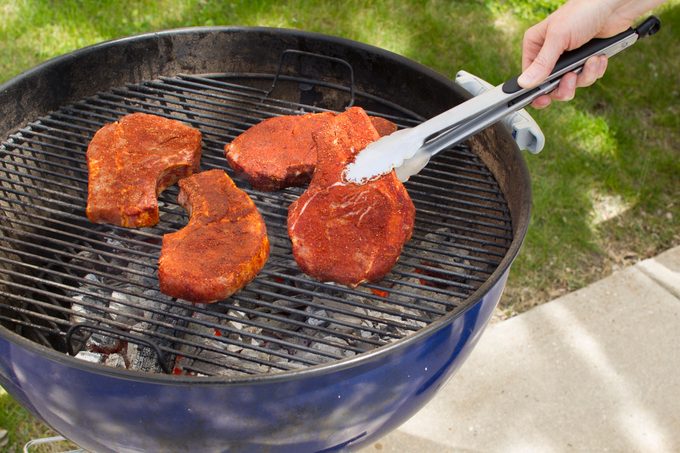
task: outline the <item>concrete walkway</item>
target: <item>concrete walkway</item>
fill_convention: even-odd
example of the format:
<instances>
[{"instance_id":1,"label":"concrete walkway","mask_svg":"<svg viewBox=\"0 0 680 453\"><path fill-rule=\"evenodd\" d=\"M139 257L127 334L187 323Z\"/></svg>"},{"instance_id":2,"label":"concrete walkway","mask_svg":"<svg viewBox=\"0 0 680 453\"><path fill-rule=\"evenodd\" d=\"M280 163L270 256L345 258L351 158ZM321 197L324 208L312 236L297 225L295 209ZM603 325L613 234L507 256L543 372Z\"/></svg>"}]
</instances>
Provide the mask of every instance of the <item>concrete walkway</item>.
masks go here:
<instances>
[{"instance_id":1,"label":"concrete walkway","mask_svg":"<svg viewBox=\"0 0 680 453\"><path fill-rule=\"evenodd\" d=\"M604 451L627 452L680 452L680 246L658 256L617 272L605 279L508 320L490 325L476 348L461 369L423 409L396 431L366 448L361 452L583 452Z\"/></svg>"}]
</instances>

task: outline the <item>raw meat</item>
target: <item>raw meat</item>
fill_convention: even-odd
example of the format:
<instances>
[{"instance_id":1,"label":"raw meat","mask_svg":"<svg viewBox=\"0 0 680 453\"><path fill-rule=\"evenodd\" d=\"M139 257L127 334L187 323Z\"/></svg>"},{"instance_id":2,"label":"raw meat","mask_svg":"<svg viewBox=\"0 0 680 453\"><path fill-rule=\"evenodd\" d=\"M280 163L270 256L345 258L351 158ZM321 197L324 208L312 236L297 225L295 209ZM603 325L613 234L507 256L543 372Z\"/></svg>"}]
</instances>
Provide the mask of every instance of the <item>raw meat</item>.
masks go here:
<instances>
[{"instance_id":1,"label":"raw meat","mask_svg":"<svg viewBox=\"0 0 680 453\"><path fill-rule=\"evenodd\" d=\"M230 165L237 173L245 175L252 186L260 190L271 191L291 186L299 186L308 183L316 162L316 150L313 138L313 133L326 125L335 116L332 112L274 117L265 120L248 129L231 143L225 146L225 155Z\"/></svg>"},{"instance_id":2,"label":"raw meat","mask_svg":"<svg viewBox=\"0 0 680 453\"><path fill-rule=\"evenodd\" d=\"M201 153L201 132L178 121L142 113L135 113L121 117L119 121L105 125L96 132L88 147L87 153L88 175L88 196L86 214L89 220L96 223L107 223L128 227L147 227L155 225L159 219L157 196L165 189L181 178L191 174L199 169Z\"/></svg>"},{"instance_id":3,"label":"raw meat","mask_svg":"<svg viewBox=\"0 0 680 453\"><path fill-rule=\"evenodd\" d=\"M267 119L250 128L240 135L231 143L225 146L225 155L231 167L239 174L245 175L252 187L264 191L273 191L287 187L302 186L310 182L316 163L316 146L313 139L314 134L328 125L336 114L328 112L311 114L282 116ZM388 120L378 117L370 117L381 135L388 135L396 130L396 125Z\"/></svg>"},{"instance_id":4,"label":"raw meat","mask_svg":"<svg viewBox=\"0 0 680 453\"><path fill-rule=\"evenodd\" d=\"M380 137L392 134L394 132L397 130L397 125L394 123L384 118L380 117L371 116L370 118L373 126L374 126Z\"/></svg>"},{"instance_id":5,"label":"raw meat","mask_svg":"<svg viewBox=\"0 0 680 453\"><path fill-rule=\"evenodd\" d=\"M195 174L179 181L180 192L177 200L190 214L190 222L179 231L164 235L159 262L159 281L161 291L170 296L194 302L208 303L223 299L233 294L255 278L269 257L269 242L264 221L252 200L244 191L240 190L223 170L216 169Z\"/></svg>"},{"instance_id":6,"label":"raw meat","mask_svg":"<svg viewBox=\"0 0 680 453\"><path fill-rule=\"evenodd\" d=\"M318 150L318 163L308 190L289 207L288 229L296 262L305 273L322 281L331 281L354 287L362 282L380 280L388 273L397 261L403 246L411 237L415 216L415 208L405 188L393 172L372 181L359 185L343 181L342 174L347 163L351 162L359 151L380 137L370 119L361 108L352 108L335 117L328 126L314 135Z\"/></svg>"}]
</instances>

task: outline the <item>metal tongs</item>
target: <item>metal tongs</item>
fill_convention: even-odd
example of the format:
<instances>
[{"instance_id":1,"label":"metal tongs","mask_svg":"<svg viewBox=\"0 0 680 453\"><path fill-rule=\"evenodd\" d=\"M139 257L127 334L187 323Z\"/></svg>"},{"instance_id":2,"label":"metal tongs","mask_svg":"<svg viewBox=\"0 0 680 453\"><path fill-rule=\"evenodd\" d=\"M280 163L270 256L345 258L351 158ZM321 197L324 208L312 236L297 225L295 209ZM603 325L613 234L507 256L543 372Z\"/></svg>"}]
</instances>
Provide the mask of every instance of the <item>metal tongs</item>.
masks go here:
<instances>
[{"instance_id":1,"label":"metal tongs","mask_svg":"<svg viewBox=\"0 0 680 453\"><path fill-rule=\"evenodd\" d=\"M604 55L611 57L634 44L637 40L656 33L661 26L658 17L652 16L643 21L637 28L631 28L613 37L602 39L594 39L577 49L566 52L559 59L552 73L538 87L526 89L519 86L515 77L412 128L401 129L372 143L359 153L354 161L346 167L344 177L348 182L362 183L395 169L400 180L405 181L422 170L432 157L439 152L458 143L526 106L539 96L549 93L559 85L563 75L569 72L580 72L587 59L593 56Z\"/></svg>"}]
</instances>

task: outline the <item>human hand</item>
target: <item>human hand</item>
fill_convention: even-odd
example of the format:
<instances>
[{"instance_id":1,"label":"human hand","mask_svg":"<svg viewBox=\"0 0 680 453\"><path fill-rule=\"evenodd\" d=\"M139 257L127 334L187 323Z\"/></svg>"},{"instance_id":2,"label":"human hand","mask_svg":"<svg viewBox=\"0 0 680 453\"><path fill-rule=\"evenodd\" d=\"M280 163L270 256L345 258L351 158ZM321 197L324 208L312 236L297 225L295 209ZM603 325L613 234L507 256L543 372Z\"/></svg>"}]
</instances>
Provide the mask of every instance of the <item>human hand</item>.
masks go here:
<instances>
[{"instance_id":1,"label":"human hand","mask_svg":"<svg viewBox=\"0 0 680 453\"><path fill-rule=\"evenodd\" d=\"M544 20L528 29L524 36L522 62L523 72L518 79L518 84L525 88L530 88L538 85L549 76L561 54L567 50L577 49L595 37L603 38L612 36L627 29L639 15L663 2L663 0L570 0ZM543 108L548 106L552 100L567 101L573 99L577 87L585 87L591 85L605 74L608 62L606 55L592 57L587 60L580 74L568 73L563 76L558 87L550 94L538 97L531 103L534 108Z\"/></svg>"}]
</instances>

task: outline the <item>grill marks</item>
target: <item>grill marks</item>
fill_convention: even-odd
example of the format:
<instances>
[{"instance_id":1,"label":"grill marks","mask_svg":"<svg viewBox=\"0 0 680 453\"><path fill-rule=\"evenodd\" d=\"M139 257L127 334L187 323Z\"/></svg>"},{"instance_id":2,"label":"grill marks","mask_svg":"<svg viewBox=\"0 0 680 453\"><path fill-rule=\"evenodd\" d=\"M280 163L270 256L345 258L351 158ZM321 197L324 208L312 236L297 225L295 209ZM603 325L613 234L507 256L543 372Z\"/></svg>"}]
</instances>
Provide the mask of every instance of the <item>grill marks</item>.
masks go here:
<instances>
[{"instance_id":1,"label":"grill marks","mask_svg":"<svg viewBox=\"0 0 680 453\"><path fill-rule=\"evenodd\" d=\"M134 332L158 344L167 361L180 361L182 373L225 374L255 374L288 370L334 360L367 351L408 335L448 313L456 313L466 307L465 301L488 277L503 257L512 237L508 212L494 179L474 154L464 146L438 156L424 171L406 184L418 212L412 240L405 246L399 262L382 281L353 289L318 283L303 275L293 261L285 224L289 204L301 194L301 189L287 189L272 194L245 188L263 215L272 245L270 259L256 279L224 304L190 306L148 291L158 288L154 272L163 234L186 225L186 212L176 204L177 188L171 187L161 195L159 207L161 223L154 228L130 231L113 225L91 225L84 216L87 185L85 153L89 139L102 125L129 113L144 112L177 119L201 130L204 138L203 167L230 170L221 148L249 127L267 117L299 113L300 106L313 113L325 110L263 97L265 91L232 83L227 79L186 76L158 80L111 91L64 108L22 128L0 146L0 318L5 326L45 346L65 350L65 334L72 322L74 294L90 297L81 303L98 309L82 315L90 325L104 324L126 330L110 318L118 310L102 304L112 301L111 290L145 299L145 328L135 327ZM403 127L418 122L406 113L394 110L384 116ZM99 281L83 288L87 273L97 274ZM90 333L80 330L73 335L74 347Z\"/></svg>"}]
</instances>

